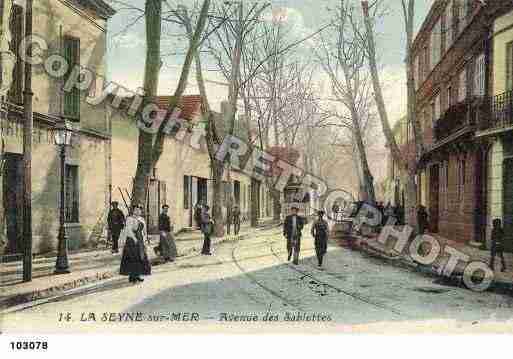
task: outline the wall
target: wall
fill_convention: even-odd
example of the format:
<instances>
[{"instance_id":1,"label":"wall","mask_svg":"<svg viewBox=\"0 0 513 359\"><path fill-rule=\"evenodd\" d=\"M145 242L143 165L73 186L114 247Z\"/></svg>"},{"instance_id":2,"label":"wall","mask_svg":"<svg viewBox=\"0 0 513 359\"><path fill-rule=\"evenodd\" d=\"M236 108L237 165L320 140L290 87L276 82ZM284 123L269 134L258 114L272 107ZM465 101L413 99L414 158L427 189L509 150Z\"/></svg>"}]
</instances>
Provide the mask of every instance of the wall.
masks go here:
<instances>
[{"instance_id":1,"label":"wall","mask_svg":"<svg viewBox=\"0 0 513 359\"><path fill-rule=\"evenodd\" d=\"M80 38L81 51L80 56L81 65L88 68L101 75L105 74L105 63L106 45L105 20L93 19L78 9L72 7L59 0L35 0L34 5L34 33L47 41L49 46L48 54L60 53L60 29L62 25L62 35ZM34 67L33 83L34 101L34 111L57 116L61 115L62 94L61 96L62 81L55 79L47 74L42 65ZM86 93L83 91L81 103L81 118L80 125L84 128L91 129L104 133L108 131L105 105L92 107L85 102Z\"/></svg>"},{"instance_id":2,"label":"wall","mask_svg":"<svg viewBox=\"0 0 513 359\"><path fill-rule=\"evenodd\" d=\"M175 226L175 231L189 226L189 210L184 209L184 192L183 179L185 175L211 179L210 160L205 147L201 149L193 148L188 140L180 142L170 137L166 139L163 154L157 165L157 176L159 180L166 182L167 192L166 202L170 207L170 215ZM127 212L118 188L131 192L133 178L135 174L137 162L138 131L134 119L115 109L112 113L112 200L118 201L125 212ZM249 219L250 186L251 182L248 176L240 172L232 170L229 176L225 170L224 180L239 181L241 185L241 209L243 216ZM211 205L213 189L212 181L208 180L208 200ZM265 208L261 201L261 210L263 215ZM265 193L263 185L261 193Z\"/></svg>"},{"instance_id":3,"label":"wall","mask_svg":"<svg viewBox=\"0 0 513 359\"><path fill-rule=\"evenodd\" d=\"M33 250L35 254L47 252L56 248L59 216L60 166L58 151L54 143L52 132L52 121L58 120L61 113L61 81L50 77L41 66L33 66L33 93L34 125L32 174L33 186ZM106 106L91 107L85 103L85 94L83 94L78 138L75 142L74 148L67 152L67 164L79 165L80 209L80 224L67 225L69 238L69 248L73 249L90 245L91 235L96 226L104 221L108 200L109 168L109 130ZM62 34L81 38L81 63L100 75L105 73L106 22L90 12L86 12L76 7L74 1L56 0L35 0L33 4L34 33L44 38L49 46L48 55L60 52L60 29L62 25ZM10 120L3 123L6 152L22 153L22 137L23 129L20 121L15 119L13 114L9 114ZM0 208L0 217L4 223L4 209ZM43 117L49 117L49 121L39 121ZM5 235L3 223L0 227ZM0 207L4 204L0 197Z\"/></svg>"},{"instance_id":4,"label":"wall","mask_svg":"<svg viewBox=\"0 0 513 359\"><path fill-rule=\"evenodd\" d=\"M507 52L506 54L507 44L513 42L513 28L510 26L513 25L513 10L507 14L501 17L497 18L494 24L494 31L495 35L493 41L493 64L494 68L493 85L493 94L497 95L507 91Z\"/></svg>"},{"instance_id":5,"label":"wall","mask_svg":"<svg viewBox=\"0 0 513 359\"><path fill-rule=\"evenodd\" d=\"M33 253L43 253L56 249L59 218L60 162L58 149L53 140L51 129L47 126L36 123L33 140L32 184L33 198L32 204L33 218ZM90 236L93 229L103 215L106 207L106 194L108 190L106 180L107 176L105 163L106 159L108 142L104 140L82 134L74 142L74 148L66 152L67 164L79 165L80 201L80 224L69 225L70 250L89 245ZM4 138L7 152L22 154L22 137L23 131L20 123L10 122L10 129ZM3 204L0 197L0 208Z\"/></svg>"}]
</instances>

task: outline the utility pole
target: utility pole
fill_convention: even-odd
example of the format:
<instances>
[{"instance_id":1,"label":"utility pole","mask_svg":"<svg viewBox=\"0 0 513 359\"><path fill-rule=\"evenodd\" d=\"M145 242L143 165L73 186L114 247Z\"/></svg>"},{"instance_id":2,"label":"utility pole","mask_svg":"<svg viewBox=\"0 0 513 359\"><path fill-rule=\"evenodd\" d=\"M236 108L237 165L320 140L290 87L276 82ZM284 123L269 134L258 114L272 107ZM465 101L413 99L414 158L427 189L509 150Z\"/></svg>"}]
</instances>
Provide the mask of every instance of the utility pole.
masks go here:
<instances>
[{"instance_id":1,"label":"utility pole","mask_svg":"<svg viewBox=\"0 0 513 359\"><path fill-rule=\"evenodd\" d=\"M28 282L32 280L32 208L31 204L32 184L31 168L32 158L33 115L32 99L33 101L32 82L32 67L29 62L25 62L25 67L24 108L24 122L23 145L24 181L24 188L23 201L24 205L23 218L23 233L24 245L23 268L23 281ZM33 0L26 0L25 36L28 37L32 36L32 14ZM32 55L32 46L27 48L27 55L30 59Z\"/></svg>"}]
</instances>

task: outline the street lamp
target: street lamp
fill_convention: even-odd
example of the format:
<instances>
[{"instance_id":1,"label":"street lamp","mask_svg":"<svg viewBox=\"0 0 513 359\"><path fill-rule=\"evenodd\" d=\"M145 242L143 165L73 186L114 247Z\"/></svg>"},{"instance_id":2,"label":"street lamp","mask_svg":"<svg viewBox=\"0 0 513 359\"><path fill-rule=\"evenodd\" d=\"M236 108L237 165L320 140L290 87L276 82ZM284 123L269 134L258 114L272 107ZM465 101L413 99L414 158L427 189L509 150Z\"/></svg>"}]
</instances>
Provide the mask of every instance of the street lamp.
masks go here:
<instances>
[{"instance_id":1,"label":"street lamp","mask_svg":"<svg viewBox=\"0 0 513 359\"><path fill-rule=\"evenodd\" d=\"M70 273L67 251L67 238L65 228L65 182L65 161L66 147L71 146L71 141L73 133L73 128L67 123L65 122L56 128L54 136L55 143L60 149L60 172L61 176L60 197L60 221L58 237L58 251L56 263L55 274L63 274Z\"/></svg>"}]
</instances>

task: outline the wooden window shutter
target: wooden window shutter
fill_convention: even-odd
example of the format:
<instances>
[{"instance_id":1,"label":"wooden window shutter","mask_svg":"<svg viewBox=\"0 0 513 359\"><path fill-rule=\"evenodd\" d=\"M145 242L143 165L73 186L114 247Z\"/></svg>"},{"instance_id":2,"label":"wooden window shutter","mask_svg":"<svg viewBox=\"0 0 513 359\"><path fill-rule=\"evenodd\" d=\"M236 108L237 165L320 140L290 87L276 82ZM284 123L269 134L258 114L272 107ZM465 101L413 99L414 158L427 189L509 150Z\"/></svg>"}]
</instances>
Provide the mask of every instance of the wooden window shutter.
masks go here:
<instances>
[{"instance_id":1,"label":"wooden window shutter","mask_svg":"<svg viewBox=\"0 0 513 359\"><path fill-rule=\"evenodd\" d=\"M75 38L65 37L63 42L64 46L64 56L69 66L68 72L65 78L64 84L66 83L75 66L80 64L80 40ZM69 118L78 120L80 116L80 91L75 87L68 92L64 93L64 115Z\"/></svg>"},{"instance_id":2,"label":"wooden window shutter","mask_svg":"<svg viewBox=\"0 0 513 359\"><path fill-rule=\"evenodd\" d=\"M12 12L9 26L12 38L10 46L10 50L16 55L16 61L13 73L12 83L8 93L8 100L16 104L23 104L23 85L24 63L19 55L18 57L23 35L23 8L18 5L12 5Z\"/></svg>"}]
</instances>

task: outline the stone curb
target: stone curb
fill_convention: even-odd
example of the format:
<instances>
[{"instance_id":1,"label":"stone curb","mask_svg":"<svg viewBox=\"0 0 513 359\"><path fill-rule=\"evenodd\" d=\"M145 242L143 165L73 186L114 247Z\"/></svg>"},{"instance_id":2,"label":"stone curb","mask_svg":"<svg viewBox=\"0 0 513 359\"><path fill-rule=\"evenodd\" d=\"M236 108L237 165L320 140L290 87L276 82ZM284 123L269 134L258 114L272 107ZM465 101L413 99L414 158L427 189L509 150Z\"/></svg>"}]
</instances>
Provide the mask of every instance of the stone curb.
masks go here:
<instances>
[{"instance_id":1,"label":"stone curb","mask_svg":"<svg viewBox=\"0 0 513 359\"><path fill-rule=\"evenodd\" d=\"M60 285L43 289L39 289L24 293L11 296L4 299L0 302L0 314L5 314L17 311L36 305L45 303L66 296L73 294L79 294L82 290L85 291L101 286L102 283L119 275L119 268L96 273L95 275L85 276ZM243 240L249 237L253 232L241 234L237 236L225 236L221 238L212 238L212 246L216 246L226 242ZM201 244L183 251L179 257L186 257L200 250ZM149 260L153 266L157 266L163 264L157 256ZM261 231L271 229L281 224L275 224L264 227L257 228L256 231Z\"/></svg>"}]
</instances>

